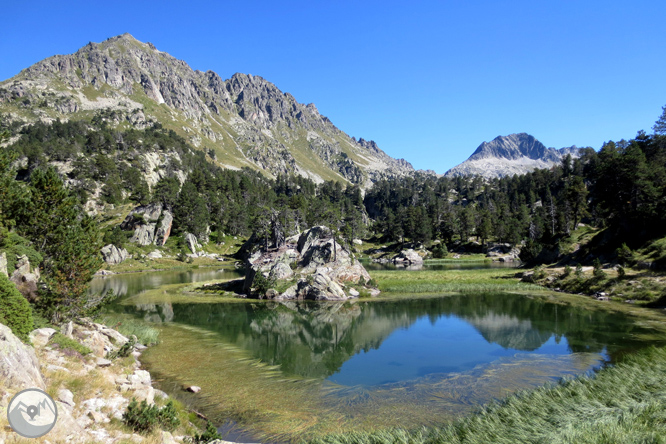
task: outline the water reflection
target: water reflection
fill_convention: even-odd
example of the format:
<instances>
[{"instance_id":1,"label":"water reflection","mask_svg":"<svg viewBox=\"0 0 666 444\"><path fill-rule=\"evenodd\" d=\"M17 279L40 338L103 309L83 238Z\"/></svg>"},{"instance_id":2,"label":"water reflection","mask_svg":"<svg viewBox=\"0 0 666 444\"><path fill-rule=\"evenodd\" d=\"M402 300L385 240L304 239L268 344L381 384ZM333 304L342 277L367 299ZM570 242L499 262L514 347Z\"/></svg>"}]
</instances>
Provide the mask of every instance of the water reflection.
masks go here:
<instances>
[{"instance_id":1,"label":"water reflection","mask_svg":"<svg viewBox=\"0 0 666 444\"><path fill-rule=\"evenodd\" d=\"M554 355L565 355L582 352L613 358L624 350L646 346L646 342L636 336L648 332L619 313L585 310L579 307L549 303L542 299L512 294L467 294L457 296L403 300L344 303L282 302L231 304L146 304L124 309L153 322L172 322L204 329L215 333L219 341L246 350L265 363L279 366L284 373L304 377L330 380L345 385L374 385L402 381L437 373L461 372L521 352Z\"/></svg>"}]
</instances>

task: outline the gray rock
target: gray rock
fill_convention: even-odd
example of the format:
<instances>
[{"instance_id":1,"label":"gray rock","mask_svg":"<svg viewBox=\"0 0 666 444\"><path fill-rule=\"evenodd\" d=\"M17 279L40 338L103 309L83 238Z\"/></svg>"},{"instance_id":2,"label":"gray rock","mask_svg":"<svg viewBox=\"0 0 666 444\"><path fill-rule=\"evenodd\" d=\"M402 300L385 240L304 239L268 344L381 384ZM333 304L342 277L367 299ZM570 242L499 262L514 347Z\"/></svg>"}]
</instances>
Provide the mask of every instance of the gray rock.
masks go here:
<instances>
[{"instance_id":1,"label":"gray rock","mask_svg":"<svg viewBox=\"0 0 666 444\"><path fill-rule=\"evenodd\" d=\"M112 244L108 244L102 248L101 252L103 258L105 262L111 265L116 265L121 263L129 257L127 250L123 248L119 248Z\"/></svg>"},{"instance_id":2,"label":"gray rock","mask_svg":"<svg viewBox=\"0 0 666 444\"><path fill-rule=\"evenodd\" d=\"M159 246L163 246L169 238L171 232L173 221L173 216L170 211L164 210L162 213L162 218L157 227L155 234L155 244Z\"/></svg>"},{"instance_id":3,"label":"gray rock","mask_svg":"<svg viewBox=\"0 0 666 444\"><path fill-rule=\"evenodd\" d=\"M138 244L144 246L150 245L154 243L155 239L155 231L156 223L150 223L148 224L143 224L136 227L133 235L130 241Z\"/></svg>"},{"instance_id":4,"label":"gray rock","mask_svg":"<svg viewBox=\"0 0 666 444\"><path fill-rule=\"evenodd\" d=\"M194 393L198 393L201 391L201 387L192 385L194 386L189 386L185 389L188 391Z\"/></svg>"},{"instance_id":5,"label":"gray rock","mask_svg":"<svg viewBox=\"0 0 666 444\"><path fill-rule=\"evenodd\" d=\"M56 330L52 328L41 328L32 331L29 335L31 342L35 345L43 347L47 344L50 339L56 332Z\"/></svg>"},{"instance_id":6,"label":"gray rock","mask_svg":"<svg viewBox=\"0 0 666 444\"><path fill-rule=\"evenodd\" d=\"M155 250L151 252L146 256L146 257L150 259L159 259L163 257L160 251L159 250Z\"/></svg>"},{"instance_id":7,"label":"gray rock","mask_svg":"<svg viewBox=\"0 0 666 444\"><path fill-rule=\"evenodd\" d=\"M193 254L196 254L202 248L201 246L197 240L196 236L190 233L185 233L184 235L184 239L188 247Z\"/></svg>"},{"instance_id":8,"label":"gray rock","mask_svg":"<svg viewBox=\"0 0 666 444\"><path fill-rule=\"evenodd\" d=\"M57 400L69 406L69 407L73 407L77 404L74 401L73 393L70 390L62 388L64 389L58 389Z\"/></svg>"},{"instance_id":9,"label":"gray rock","mask_svg":"<svg viewBox=\"0 0 666 444\"><path fill-rule=\"evenodd\" d=\"M0 324L0 380L2 380L5 387L11 388L17 392L23 389L36 387L45 390L45 384L40 371L40 365L33 348L21 342L11 331L7 326Z\"/></svg>"},{"instance_id":10,"label":"gray rock","mask_svg":"<svg viewBox=\"0 0 666 444\"><path fill-rule=\"evenodd\" d=\"M102 358L97 358L96 361L96 365L99 367L109 367L112 365L112 361Z\"/></svg>"},{"instance_id":11,"label":"gray rock","mask_svg":"<svg viewBox=\"0 0 666 444\"><path fill-rule=\"evenodd\" d=\"M416 265L423 264L423 259L416 251L412 249L402 251L391 260L397 265Z\"/></svg>"},{"instance_id":12,"label":"gray rock","mask_svg":"<svg viewBox=\"0 0 666 444\"><path fill-rule=\"evenodd\" d=\"M0 253L0 274L5 274L3 275L8 276L7 265L8 264L5 252L1 252L3 253Z\"/></svg>"},{"instance_id":13,"label":"gray rock","mask_svg":"<svg viewBox=\"0 0 666 444\"><path fill-rule=\"evenodd\" d=\"M74 322L70 321L61 326L61 334L71 339L74 337L72 335L73 331L73 323Z\"/></svg>"},{"instance_id":14,"label":"gray rock","mask_svg":"<svg viewBox=\"0 0 666 444\"><path fill-rule=\"evenodd\" d=\"M31 270L31 265L27 256L23 255L17 257L17 261L15 265L15 270L9 279L14 283L21 294L29 300L32 301L36 300L38 289L38 282L40 278L40 274L38 266Z\"/></svg>"}]
</instances>

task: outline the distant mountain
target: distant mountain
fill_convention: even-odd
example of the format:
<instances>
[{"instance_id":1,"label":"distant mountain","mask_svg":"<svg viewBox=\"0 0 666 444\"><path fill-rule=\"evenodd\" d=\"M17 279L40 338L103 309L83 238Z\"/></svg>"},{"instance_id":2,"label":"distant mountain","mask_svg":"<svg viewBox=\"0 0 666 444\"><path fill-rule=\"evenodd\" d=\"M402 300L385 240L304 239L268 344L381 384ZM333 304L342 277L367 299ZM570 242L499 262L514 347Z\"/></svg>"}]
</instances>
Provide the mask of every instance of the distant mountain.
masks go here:
<instances>
[{"instance_id":1,"label":"distant mountain","mask_svg":"<svg viewBox=\"0 0 666 444\"><path fill-rule=\"evenodd\" d=\"M112 127L142 129L158 123L182 136L192 144L210 155L210 160L224 167L237 169L247 167L262 171L271 176L281 173L293 173L308 177L317 182L325 180L341 180L367 187L375 180L411 174L414 169L408 162L391 158L373 142L349 137L318 111L314 104L302 105L291 94L280 91L276 86L260 77L246 74L236 74L224 81L216 72L192 70L186 63L158 50L150 43L142 43L127 33L99 43L90 43L73 54L52 56L24 70L13 78L0 83L0 113L6 123L81 119L96 123L104 122Z\"/></svg>"},{"instance_id":2,"label":"distant mountain","mask_svg":"<svg viewBox=\"0 0 666 444\"><path fill-rule=\"evenodd\" d=\"M569 154L574 158L581 156L581 149L574 146L560 149L548 148L531 135L523 133L499 136L489 142L483 142L467 160L446 172L445 175L450 177L461 176L479 175L488 178L493 178L524 174L537 169L550 167L561 162L562 158Z\"/></svg>"}]
</instances>

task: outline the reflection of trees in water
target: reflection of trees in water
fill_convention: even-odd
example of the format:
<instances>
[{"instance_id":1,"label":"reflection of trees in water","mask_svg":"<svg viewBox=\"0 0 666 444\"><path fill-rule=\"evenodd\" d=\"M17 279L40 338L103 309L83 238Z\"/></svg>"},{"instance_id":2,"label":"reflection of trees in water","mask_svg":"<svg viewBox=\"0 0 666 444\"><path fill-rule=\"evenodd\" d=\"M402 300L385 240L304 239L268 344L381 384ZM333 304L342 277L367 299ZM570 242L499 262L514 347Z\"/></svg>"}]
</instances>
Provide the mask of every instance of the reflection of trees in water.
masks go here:
<instances>
[{"instance_id":1,"label":"reflection of trees in water","mask_svg":"<svg viewBox=\"0 0 666 444\"><path fill-rule=\"evenodd\" d=\"M426 315L433 323L443 316L454 316L469 322L487 341L496 343L505 348L532 351L537 349L554 336L558 342L564 336L572 352L607 352L612 355L621 348L641 346L640 342L628 343L627 334L643 330L619 314L602 311L590 311L577 307L546 303L542 300L512 294L481 294L394 301L381 301L346 303L278 302L231 304L178 304L168 307L151 304L137 308L146 315L147 320L171 321L196 326L217 332L223 340L250 351L256 357L269 364L280 365L283 371L308 377L326 377L338 371L344 362L357 353L376 348L396 329L407 327Z\"/></svg>"}]
</instances>

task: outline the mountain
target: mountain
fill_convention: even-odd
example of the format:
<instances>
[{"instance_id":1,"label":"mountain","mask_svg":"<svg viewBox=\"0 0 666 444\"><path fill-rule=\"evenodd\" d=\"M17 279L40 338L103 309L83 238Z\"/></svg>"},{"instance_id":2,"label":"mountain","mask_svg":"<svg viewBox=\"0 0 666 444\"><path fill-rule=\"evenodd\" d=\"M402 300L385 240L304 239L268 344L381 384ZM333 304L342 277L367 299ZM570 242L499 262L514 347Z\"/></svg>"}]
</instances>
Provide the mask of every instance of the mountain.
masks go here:
<instances>
[{"instance_id":1,"label":"mountain","mask_svg":"<svg viewBox=\"0 0 666 444\"><path fill-rule=\"evenodd\" d=\"M226 168L239 169L245 167L262 171L271 177L281 173L295 173L319 182L326 180L340 180L367 187L377 179L411 174L414 170L408 162L391 158L372 141L357 140L341 131L312 104L305 105L261 77L237 73L226 81L213 71L202 72L191 68L186 63L158 50L150 43L142 43L127 33L97 44L92 42L70 55L55 55L33 65L12 78L0 83L0 111L6 124L61 120L86 120L92 122L103 122L114 127L143 129L157 123L174 131L195 146L210 155L210 160Z\"/></svg>"},{"instance_id":2,"label":"mountain","mask_svg":"<svg viewBox=\"0 0 666 444\"><path fill-rule=\"evenodd\" d=\"M505 136L498 136L490 142L483 142L467 160L447 171L444 175L448 177L478 175L488 178L502 177L523 174L537 169L548 168L561 162L562 158L569 154L574 158L581 156L581 150L575 146L560 149L548 148L531 135L522 133Z\"/></svg>"}]
</instances>

